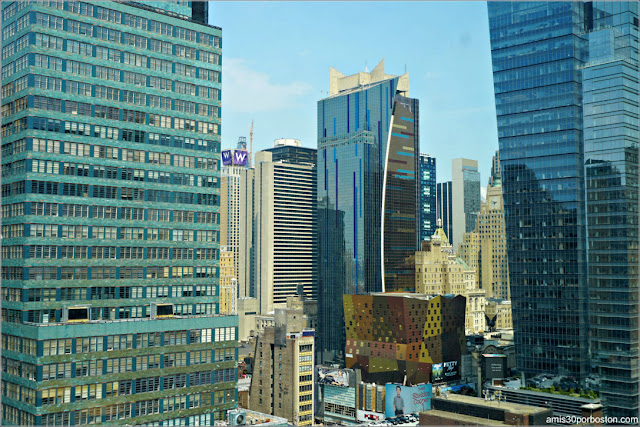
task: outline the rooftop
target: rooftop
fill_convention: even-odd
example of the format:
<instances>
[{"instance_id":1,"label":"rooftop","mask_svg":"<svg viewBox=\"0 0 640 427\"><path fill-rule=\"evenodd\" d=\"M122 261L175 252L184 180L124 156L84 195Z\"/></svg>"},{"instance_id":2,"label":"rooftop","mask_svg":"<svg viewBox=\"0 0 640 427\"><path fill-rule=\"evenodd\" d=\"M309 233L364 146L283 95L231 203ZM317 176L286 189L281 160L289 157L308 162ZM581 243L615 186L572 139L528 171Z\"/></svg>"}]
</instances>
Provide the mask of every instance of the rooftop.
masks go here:
<instances>
[{"instance_id":1,"label":"rooftop","mask_svg":"<svg viewBox=\"0 0 640 427\"><path fill-rule=\"evenodd\" d=\"M329 98L336 96L341 96L345 94L361 90L375 85L384 81L399 77L397 88L398 91L409 92L409 78L408 73L398 76L384 73L384 59L382 59L371 72L366 71L346 76L346 75L331 67L330 72Z\"/></svg>"},{"instance_id":2,"label":"rooftop","mask_svg":"<svg viewBox=\"0 0 640 427\"><path fill-rule=\"evenodd\" d=\"M496 408L508 411L514 414L530 414L541 413L549 410L548 408L544 408L495 400L486 400L482 398L469 396L458 394L448 394L447 399L437 398L432 398L435 400L446 400L467 405L487 407L490 408Z\"/></svg>"}]
</instances>

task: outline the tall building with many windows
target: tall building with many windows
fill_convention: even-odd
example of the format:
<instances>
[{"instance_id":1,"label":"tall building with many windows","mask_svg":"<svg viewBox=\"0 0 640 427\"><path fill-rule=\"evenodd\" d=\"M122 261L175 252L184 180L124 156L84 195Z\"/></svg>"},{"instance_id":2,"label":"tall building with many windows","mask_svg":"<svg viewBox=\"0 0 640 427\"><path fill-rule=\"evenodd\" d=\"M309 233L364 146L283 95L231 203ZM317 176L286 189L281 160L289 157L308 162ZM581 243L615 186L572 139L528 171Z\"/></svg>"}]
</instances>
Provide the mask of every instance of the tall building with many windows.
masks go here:
<instances>
[{"instance_id":1,"label":"tall building with many windows","mask_svg":"<svg viewBox=\"0 0 640 427\"><path fill-rule=\"evenodd\" d=\"M453 216L452 193L452 181L445 181L447 182L437 183L436 188L436 220L442 220L442 228L447 236L452 236L453 230Z\"/></svg>"},{"instance_id":2,"label":"tall building with many windows","mask_svg":"<svg viewBox=\"0 0 640 427\"><path fill-rule=\"evenodd\" d=\"M236 150L224 150L222 154L223 165L221 170L220 235L220 244L225 246L233 255L233 265L238 282L237 297L241 298L255 296L255 291L253 281L253 237L254 229L253 206L253 193L254 169L249 166L249 155L246 149L246 138L240 136Z\"/></svg>"},{"instance_id":3,"label":"tall building with many windows","mask_svg":"<svg viewBox=\"0 0 640 427\"><path fill-rule=\"evenodd\" d=\"M425 154L420 154L420 202L419 206L420 214L420 241L425 241L430 239L436 229L436 224L437 214L436 210L437 204L436 197L437 193L436 188L436 158Z\"/></svg>"},{"instance_id":4,"label":"tall building with many windows","mask_svg":"<svg viewBox=\"0 0 640 427\"><path fill-rule=\"evenodd\" d=\"M638 283L638 143L639 139L638 40L638 2L594 2L591 14L593 21L588 35L589 59L582 69L583 87L583 124L588 246L587 253L592 367L600 382L598 390L605 407L605 415L638 417L639 390Z\"/></svg>"},{"instance_id":5,"label":"tall building with many windows","mask_svg":"<svg viewBox=\"0 0 640 427\"><path fill-rule=\"evenodd\" d=\"M330 96L318 102L318 177L317 181L318 213L318 239L319 255L318 276L320 323L318 349L324 361L344 359L345 337L342 308L334 304L345 294L359 294L375 291L413 289L413 267L408 260L417 247L419 230L418 104L417 100L406 97L409 88L408 75L397 76L385 74L383 60L370 73L362 72L349 76L330 68Z\"/></svg>"},{"instance_id":6,"label":"tall building with many windows","mask_svg":"<svg viewBox=\"0 0 640 427\"><path fill-rule=\"evenodd\" d=\"M255 272L256 294L259 304L259 313L264 315L286 305L287 297L296 295L300 285L308 297L315 299L317 294L317 227L315 150L301 147L298 140L282 146L277 139L274 148L258 152L255 157L255 180L254 184L255 204Z\"/></svg>"},{"instance_id":7,"label":"tall building with many windows","mask_svg":"<svg viewBox=\"0 0 640 427\"><path fill-rule=\"evenodd\" d=\"M218 316L219 197L221 30L183 15L129 2L2 2L2 259L2 424L41 425L105 424L211 425L236 405L237 316Z\"/></svg>"},{"instance_id":8,"label":"tall building with many windows","mask_svg":"<svg viewBox=\"0 0 640 427\"><path fill-rule=\"evenodd\" d=\"M519 369L528 373L565 372L583 379L591 373L596 375L606 416L638 416L638 272L637 268L638 138L638 4L634 2L561 2L539 3L493 2L488 4L505 208L506 228L517 361Z\"/></svg>"},{"instance_id":9,"label":"tall building with many windows","mask_svg":"<svg viewBox=\"0 0 640 427\"><path fill-rule=\"evenodd\" d=\"M463 240L464 233L474 231L477 214L480 210L481 197L480 182L480 177L477 160L473 160L461 158L452 159L452 209L453 229L450 238L452 244L455 251L459 251L459 246Z\"/></svg>"}]
</instances>

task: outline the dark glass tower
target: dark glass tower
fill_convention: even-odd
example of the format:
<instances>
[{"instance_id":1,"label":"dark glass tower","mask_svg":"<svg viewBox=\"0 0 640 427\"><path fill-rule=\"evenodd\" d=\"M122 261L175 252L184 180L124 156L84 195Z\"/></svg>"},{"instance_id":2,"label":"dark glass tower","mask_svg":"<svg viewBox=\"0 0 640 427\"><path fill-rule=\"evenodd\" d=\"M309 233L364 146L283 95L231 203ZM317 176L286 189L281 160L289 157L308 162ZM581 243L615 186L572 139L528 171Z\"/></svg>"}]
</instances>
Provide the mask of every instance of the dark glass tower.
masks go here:
<instances>
[{"instance_id":1,"label":"dark glass tower","mask_svg":"<svg viewBox=\"0 0 640 427\"><path fill-rule=\"evenodd\" d=\"M417 244L417 218L418 182L416 178L417 166L417 101L406 98L396 107L396 100L408 90L408 75L394 76L385 74L382 61L372 72L346 77L332 68L330 87L331 96L318 102L318 238L319 255L318 276L320 329L318 350L323 361L343 361L345 345L343 307L338 303L344 294L359 294L382 291L385 268L390 268L389 272L406 271L396 260L404 260L410 248L415 251ZM398 218L404 217L406 225L402 227L402 239L410 235L404 229L411 230L411 238L397 247L386 246L385 257L393 261L386 265L382 261L383 180L390 167L397 171L394 175L404 176L403 185L391 185L391 181L399 178L392 176L386 189L390 201L386 208L388 229L399 231ZM401 207L395 206L394 199L410 205ZM392 123L394 111L398 111L398 119ZM389 286L396 287L396 282L391 277ZM399 141L407 149L400 150ZM411 120L400 120L401 116Z\"/></svg>"},{"instance_id":2,"label":"dark glass tower","mask_svg":"<svg viewBox=\"0 0 640 427\"><path fill-rule=\"evenodd\" d=\"M383 187L383 201L382 227L383 251L382 259L383 273L383 292L415 291L414 255L419 243L420 220L419 199L419 167L418 147L419 115L418 100L395 95L392 119L392 129L386 153Z\"/></svg>"},{"instance_id":3,"label":"dark glass tower","mask_svg":"<svg viewBox=\"0 0 640 427\"><path fill-rule=\"evenodd\" d=\"M452 182L450 181L441 183L437 183L436 190L436 219L440 219L442 222L442 228L448 238L453 235L453 213L452 190Z\"/></svg>"},{"instance_id":4,"label":"dark glass tower","mask_svg":"<svg viewBox=\"0 0 640 427\"><path fill-rule=\"evenodd\" d=\"M585 25L585 4L577 2L490 2L488 7L501 164L502 171L515 343L518 369L528 374L556 371L584 379L589 372L588 329L584 203L584 179L582 129L582 88L579 68L586 60Z\"/></svg>"},{"instance_id":5,"label":"dark glass tower","mask_svg":"<svg viewBox=\"0 0 640 427\"><path fill-rule=\"evenodd\" d=\"M583 379L590 373L594 374L607 416L638 416L638 22L638 4L634 2L572 2L568 3L489 3L489 13L509 257L518 368L529 373L548 371L569 372Z\"/></svg>"},{"instance_id":6,"label":"dark glass tower","mask_svg":"<svg viewBox=\"0 0 640 427\"><path fill-rule=\"evenodd\" d=\"M638 2L594 2L592 12L593 22L588 35L589 61L583 68L584 148L586 171L588 254L588 279L590 303L591 356L593 369L600 381L599 390L607 416L638 416L639 383L638 368L638 110Z\"/></svg>"},{"instance_id":7,"label":"dark glass tower","mask_svg":"<svg viewBox=\"0 0 640 427\"><path fill-rule=\"evenodd\" d=\"M419 157L420 181L420 202L419 206L420 216L420 241L427 241L434 234L436 227L437 212L436 209L437 205L436 196L436 158L421 153Z\"/></svg>"}]
</instances>

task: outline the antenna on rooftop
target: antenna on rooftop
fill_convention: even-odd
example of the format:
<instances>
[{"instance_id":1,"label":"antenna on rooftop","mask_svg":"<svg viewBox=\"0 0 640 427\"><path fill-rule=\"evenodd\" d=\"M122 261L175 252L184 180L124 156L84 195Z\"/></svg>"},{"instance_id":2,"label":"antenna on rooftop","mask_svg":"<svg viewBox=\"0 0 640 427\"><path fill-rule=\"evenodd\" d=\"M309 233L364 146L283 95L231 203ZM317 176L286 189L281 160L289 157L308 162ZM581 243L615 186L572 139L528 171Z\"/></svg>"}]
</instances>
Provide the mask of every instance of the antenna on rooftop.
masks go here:
<instances>
[{"instance_id":1,"label":"antenna on rooftop","mask_svg":"<svg viewBox=\"0 0 640 427\"><path fill-rule=\"evenodd\" d=\"M406 75L407 71L407 66L405 63L404 68L404 72Z\"/></svg>"},{"instance_id":2,"label":"antenna on rooftop","mask_svg":"<svg viewBox=\"0 0 640 427\"><path fill-rule=\"evenodd\" d=\"M365 60L365 72L369 73L367 72L369 72L367 64L367 60Z\"/></svg>"}]
</instances>

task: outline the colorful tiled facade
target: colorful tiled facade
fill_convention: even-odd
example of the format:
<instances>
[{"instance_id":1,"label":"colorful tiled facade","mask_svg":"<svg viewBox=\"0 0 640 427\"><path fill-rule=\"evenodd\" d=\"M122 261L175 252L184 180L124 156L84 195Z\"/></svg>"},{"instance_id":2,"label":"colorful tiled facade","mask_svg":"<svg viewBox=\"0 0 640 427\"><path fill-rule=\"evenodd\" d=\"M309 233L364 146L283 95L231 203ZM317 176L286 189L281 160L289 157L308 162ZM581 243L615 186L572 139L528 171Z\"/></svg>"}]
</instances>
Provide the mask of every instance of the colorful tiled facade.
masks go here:
<instances>
[{"instance_id":1,"label":"colorful tiled facade","mask_svg":"<svg viewBox=\"0 0 640 427\"><path fill-rule=\"evenodd\" d=\"M402 382L406 373L408 385L431 382L432 364L462 360L461 356L465 351L465 309L466 299L462 296L436 296L430 297L418 294L373 294L369 295L344 295L343 300L345 317L346 339L346 368L362 369L362 381L382 384L389 382Z\"/></svg>"}]
</instances>

